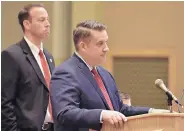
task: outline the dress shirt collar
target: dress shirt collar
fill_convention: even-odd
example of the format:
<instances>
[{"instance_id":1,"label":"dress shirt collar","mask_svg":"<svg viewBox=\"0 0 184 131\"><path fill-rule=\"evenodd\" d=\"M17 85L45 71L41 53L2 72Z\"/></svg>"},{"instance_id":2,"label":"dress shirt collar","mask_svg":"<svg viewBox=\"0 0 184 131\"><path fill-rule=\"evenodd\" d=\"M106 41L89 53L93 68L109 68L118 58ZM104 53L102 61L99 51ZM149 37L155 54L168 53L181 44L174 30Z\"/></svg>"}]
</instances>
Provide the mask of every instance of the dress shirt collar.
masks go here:
<instances>
[{"instance_id":1,"label":"dress shirt collar","mask_svg":"<svg viewBox=\"0 0 184 131\"><path fill-rule=\"evenodd\" d=\"M92 71L93 67L88 64L82 57L79 53L75 51L75 54L86 64L90 71ZM96 67L95 66L95 68L96 68Z\"/></svg>"},{"instance_id":2,"label":"dress shirt collar","mask_svg":"<svg viewBox=\"0 0 184 131\"><path fill-rule=\"evenodd\" d=\"M34 55L38 55L40 50L44 51L43 50L43 43L41 41L40 49L34 44L25 36L24 37L24 38L31 50Z\"/></svg>"}]
</instances>

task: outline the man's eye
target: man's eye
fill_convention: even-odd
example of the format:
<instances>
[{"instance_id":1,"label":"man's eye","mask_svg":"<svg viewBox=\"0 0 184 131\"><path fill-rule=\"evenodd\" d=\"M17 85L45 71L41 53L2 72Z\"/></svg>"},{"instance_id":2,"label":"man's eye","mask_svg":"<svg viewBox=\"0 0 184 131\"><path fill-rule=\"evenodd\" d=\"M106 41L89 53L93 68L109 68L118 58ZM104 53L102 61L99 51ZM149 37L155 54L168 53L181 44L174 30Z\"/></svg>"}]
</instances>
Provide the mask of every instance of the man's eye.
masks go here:
<instances>
[{"instance_id":1,"label":"man's eye","mask_svg":"<svg viewBox=\"0 0 184 131\"><path fill-rule=\"evenodd\" d=\"M104 42L100 42L96 45L100 45L99 46L104 44L102 43Z\"/></svg>"},{"instance_id":2,"label":"man's eye","mask_svg":"<svg viewBox=\"0 0 184 131\"><path fill-rule=\"evenodd\" d=\"M43 19L38 20L41 22L42 22L45 20Z\"/></svg>"}]
</instances>

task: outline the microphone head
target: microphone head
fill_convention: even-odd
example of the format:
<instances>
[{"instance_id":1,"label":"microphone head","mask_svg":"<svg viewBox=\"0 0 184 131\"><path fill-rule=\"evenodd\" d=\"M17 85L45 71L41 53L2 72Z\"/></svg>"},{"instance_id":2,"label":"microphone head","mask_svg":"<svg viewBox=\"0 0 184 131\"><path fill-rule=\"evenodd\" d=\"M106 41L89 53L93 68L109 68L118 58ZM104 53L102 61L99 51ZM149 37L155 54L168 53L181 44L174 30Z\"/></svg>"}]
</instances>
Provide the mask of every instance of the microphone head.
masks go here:
<instances>
[{"instance_id":1,"label":"microphone head","mask_svg":"<svg viewBox=\"0 0 184 131\"><path fill-rule=\"evenodd\" d=\"M155 81L155 85L158 86L159 86L164 83L162 79L158 79L156 80Z\"/></svg>"},{"instance_id":2,"label":"microphone head","mask_svg":"<svg viewBox=\"0 0 184 131\"><path fill-rule=\"evenodd\" d=\"M167 87L165 86L163 80L162 79L159 79L155 80L155 85L160 88L166 92L168 91Z\"/></svg>"}]
</instances>

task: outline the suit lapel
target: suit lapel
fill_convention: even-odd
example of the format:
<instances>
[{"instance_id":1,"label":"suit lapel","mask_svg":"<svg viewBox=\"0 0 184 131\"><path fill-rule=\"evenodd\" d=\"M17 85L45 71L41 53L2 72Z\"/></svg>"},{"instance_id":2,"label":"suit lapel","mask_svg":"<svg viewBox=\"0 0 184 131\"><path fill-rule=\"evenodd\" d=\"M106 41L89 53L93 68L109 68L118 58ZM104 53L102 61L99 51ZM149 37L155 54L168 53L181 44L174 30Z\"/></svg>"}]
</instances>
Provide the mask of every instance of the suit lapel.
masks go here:
<instances>
[{"instance_id":1,"label":"suit lapel","mask_svg":"<svg viewBox=\"0 0 184 131\"><path fill-rule=\"evenodd\" d=\"M82 70L81 69L82 73L87 77L85 78L89 78L88 79L92 84L95 89L103 101L106 107L108 107L108 109L110 109L105 99L105 98L100 89L98 86L98 85L92 74L88 68L89 67L84 66Z\"/></svg>"},{"instance_id":2,"label":"suit lapel","mask_svg":"<svg viewBox=\"0 0 184 131\"><path fill-rule=\"evenodd\" d=\"M48 90L44 77L38 64L31 51L26 41L24 39L20 42L21 48L22 46L23 51L25 54L27 58L27 59L30 63L35 71L35 72L40 80L45 86L43 86L47 89L45 90Z\"/></svg>"},{"instance_id":3,"label":"suit lapel","mask_svg":"<svg viewBox=\"0 0 184 131\"><path fill-rule=\"evenodd\" d=\"M88 79L95 89L97 93L98 93L106 107L106 108L110 109L105 99L105 98L100 89L98 86L98 85L92 74L87 66L78 56L74 54L74 57L76 57L80 60L79 61L78 65L81 70L81 71L87 79Z\"/></svg>"},{"instance_id":4,"label":"suit lapel","mask_svg":"<svg viewBox=\"0 0 184 131\"><path fill-rule=\"evenodd\" d=\"M114 99L113 100L114 95L112 90L110 89L113 88L109 86L113 84L109 83L107 82L109 82L107 77L106 79L106 77L107 75L102 72L99 68L97 68L98 70L99 75L100 75L106 89L111 100L114 110L116 110L116 105L115 107L116 103Z\"/></svg>"}]
</instances>

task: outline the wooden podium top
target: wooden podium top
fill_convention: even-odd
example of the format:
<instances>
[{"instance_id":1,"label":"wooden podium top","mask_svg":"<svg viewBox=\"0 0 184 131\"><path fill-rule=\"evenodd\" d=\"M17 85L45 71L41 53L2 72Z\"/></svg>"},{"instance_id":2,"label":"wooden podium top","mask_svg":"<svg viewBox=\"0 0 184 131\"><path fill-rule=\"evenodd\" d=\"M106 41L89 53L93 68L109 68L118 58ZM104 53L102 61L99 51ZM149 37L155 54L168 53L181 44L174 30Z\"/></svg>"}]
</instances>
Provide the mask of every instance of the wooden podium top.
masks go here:
<instances>
[{"instance_id":1,"label":"wooden podium top","mask_svg":"<svg viewBox=\"0 0 184 131\"><path fill-rule=\"evenodd\" d=\"M151 114L147 114L132 116L128 117L127 116L128 120L139 119L139 118L142 119L140 118L153 117L184 117L184 113L149 113Z\"/></svg>"},{"instance_id":2,"label":"wooden podium top","mask_svg":"<svg viewBox=\"0 0 184 131\"><path fill-rule=\"evenodd\" d=\"M103 124L103 126L102 131L184 131L184 126L181 124L184 124L184 113L155 113L151 114L146 114L134 116L128 117L128 121L124 123L123 127L117 129L110 125L106 123Z\"/></svg>"}]
</instances>

